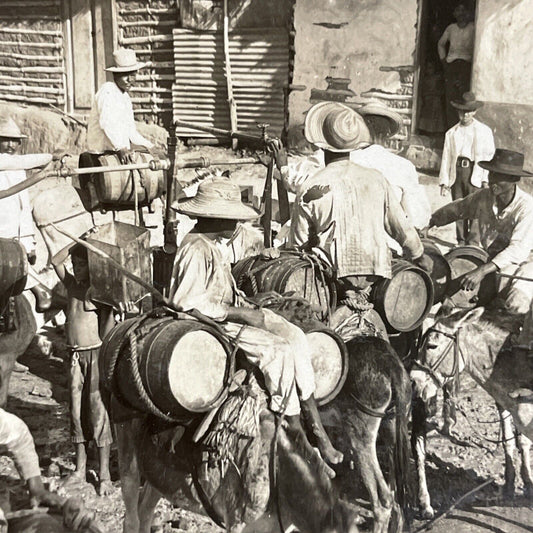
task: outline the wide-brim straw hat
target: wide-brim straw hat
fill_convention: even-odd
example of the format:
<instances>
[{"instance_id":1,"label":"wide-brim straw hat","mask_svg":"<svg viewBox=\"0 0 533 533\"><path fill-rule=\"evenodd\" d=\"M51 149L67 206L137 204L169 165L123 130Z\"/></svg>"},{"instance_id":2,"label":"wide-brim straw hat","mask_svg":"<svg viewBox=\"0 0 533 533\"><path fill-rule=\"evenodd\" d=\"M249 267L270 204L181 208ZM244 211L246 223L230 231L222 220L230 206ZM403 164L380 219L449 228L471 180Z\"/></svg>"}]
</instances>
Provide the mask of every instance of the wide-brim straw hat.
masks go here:
<instances>
[{"instance_id":1,"label":"wide-brim straw hat","mask_svg":"<svg viewBox=\"0 0 533 533\"><path fill-rule=\"evenodd\" d=\"M21 133L20 129L13 119L10 117L6 117L8 118L0 119L0 137L6 138L19 139L23 139L28 137Z\"/></svg>"},{"instance_id":2,"label":"wide-brim straw hat","mask_svg":"<svg viewBox=\"0 0 533 533\"><path fill-rule=\"evenodd\" d=\"M259 210L242 202L240 187L227 178L219 177L205 179L205 180L199 184L197 194L192 198L181 199L173 203L171 207L178 212L192 217L213 218L244 221L258 219L262 214Z\"/></svg>"},{"instance_id":3,"label":"wide-brim straw hat","mask_svg":"<svg viewBox=\"0 0 533 533\"><path fill-rule=\"evenodd\" d=\"M138 62L135 51L131 49L119 48L113 52L114 65L106 68L105 71L116 72L133 72L145 67L147 64L142 62Z\"/></svg>"},{"instance_id":4,"label":"wide-brim straw hat","mask_svg":"<svg viewBox=\"0 0 533 533\"><path fill-rule=\"evenodd\" d=\"M465 92L462 96L460 100L452 100L451 105L457 109L465 111L475 111L483 106L482 102L476 100L476 95L472 92Z\"/></svg>"},{"instance_id":5,"label":"wide-brim straw hat","mask_svg":"<svg viewBox=\"0 0 533 533\"><path fill-rule=\"evenodd\" d=\"M481 161L478 163L480 167L487 170L502 175L497 178L501 181L519 181L520 177L529 177L533 176L533 173L523 168L524 160L524 154L515 151L503 149L496 149L495 153L491 161ZM506 175L510 179L505 179Z\"/></svg>"},{"instance_id":6,"label":"wide-brim straw hat","mask_svg":"<svg viewBox=\"0 0 533 533\"><path fill-rule=\"evenodd\" d=\"M396 135L400 130L403 124L403 120L401 115L387 106L382 101L375 101L364 105L356 110L364 118L370 118L374 116L387 118L389 125L389 130L386 134L390 137Z\"/></svg>"},{"instance_id":7,"label":"wide-brim straw hat","mask_svg":"<svg viewBox=\"0 0 533 533\"><path fill-rule=\"evenodd\" d=\"M350 152L369 144L372 140L370 132L362 116L357 112L345 105L337 102L321 102L310 108L305 119L304 134L307 141L325 150L333 152Z\"/></svg>"}]
</instances>

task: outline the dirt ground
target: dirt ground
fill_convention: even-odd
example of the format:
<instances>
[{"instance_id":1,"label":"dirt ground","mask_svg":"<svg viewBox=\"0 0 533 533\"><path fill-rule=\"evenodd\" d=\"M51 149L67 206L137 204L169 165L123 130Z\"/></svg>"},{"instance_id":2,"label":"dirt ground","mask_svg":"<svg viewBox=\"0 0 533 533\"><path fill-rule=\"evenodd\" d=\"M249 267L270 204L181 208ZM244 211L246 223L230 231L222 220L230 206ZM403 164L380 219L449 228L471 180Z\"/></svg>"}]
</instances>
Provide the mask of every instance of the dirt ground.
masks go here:
<instances>
[{"instance_id":1,"label":"dirt ground","mask_svg":"<svg viewBox=\"0 0 533 533\"><path fill-rule=\"evenodd\" d=\"M499 426L496 408L490 397L466 377L462 381L459 402L460 411L454 439L445 438L435 428L428 437L429 462L427 466L428 484L436 514L447 510L458 498L487 480L494 478L494 483L464 502L446 518L436 523L431 530L435 533L464 532L520 533L533 531L533 507L522 495L521 481L517 481L517 497L513 502L501 499L500 490L503 480L503 454L501 446L494 443L499 437ZM87 506L95 510L106 533L117 533L122 531L123 506L120 493L117 468L116 449L112 454L112 474L114 482L114 493L107 497L98 497L92 484L64 486L64 479L73 469L74 449L69 440L68 415L68 395L66 373L66 349L62 331L47 326L42 333L53 343L53 355L44 356L35 341L20 361L29 370L13 373L7 409L24 418L34 436L45 480L52 487L82 497ZM160 502L157 513L165 524L164 531L210 533L221 531L207 517L184 509L173 508L166 502ZM28 503L21 483L10 459L0 456L0 494L3 486L7 488L13 509L25 507ZM435 177L422 176L422 182L426 185L434 208L446 201L438 196ZM445 241L453 240L453 229L448 227L438 231L437 237ZM425 521L415 520L411 531L422 532L428 525ZM363 516L369 516L368 505L358 500L363 509ZM442 421L437 417L430 422L437 429ZM344 496L351 499L362 496L350 491ZM90 481L95 479L94 469L87 474ZM90 467L95 468L94 457L90 458Z\"/></svg>"}]
</instances>

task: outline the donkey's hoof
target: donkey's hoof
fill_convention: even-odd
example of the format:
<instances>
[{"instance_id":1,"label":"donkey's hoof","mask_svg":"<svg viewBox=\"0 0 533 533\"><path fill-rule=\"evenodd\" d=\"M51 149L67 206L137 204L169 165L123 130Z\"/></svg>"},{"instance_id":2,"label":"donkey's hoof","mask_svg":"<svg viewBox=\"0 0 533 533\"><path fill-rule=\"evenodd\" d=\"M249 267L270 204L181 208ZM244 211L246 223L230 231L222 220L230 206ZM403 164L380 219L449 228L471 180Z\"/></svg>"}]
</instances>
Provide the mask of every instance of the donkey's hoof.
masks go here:
<instances>
[{"instance_id":1,"label":"donkey's hoof","mask_svg":"<svg viewBox=\"0 0 533 533\"><path fill-rule=\"evenodd\" d=\"M435 512L431 505L426 506L428 507L421 508L421 517L426 520L433 519L435 515Z\"/></svg>"}]
</instances>

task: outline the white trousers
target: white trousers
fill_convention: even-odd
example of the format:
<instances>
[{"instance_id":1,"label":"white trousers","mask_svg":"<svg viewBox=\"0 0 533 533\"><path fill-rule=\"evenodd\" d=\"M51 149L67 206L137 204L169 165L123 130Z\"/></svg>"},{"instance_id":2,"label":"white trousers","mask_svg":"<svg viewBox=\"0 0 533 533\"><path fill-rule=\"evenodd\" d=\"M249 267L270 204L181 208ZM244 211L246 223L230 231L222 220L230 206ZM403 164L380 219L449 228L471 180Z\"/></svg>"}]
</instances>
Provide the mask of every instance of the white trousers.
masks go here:
<instances>
[{"instance_id":1,"label":"white trousers","mask_svg":"<svg viewBox=\"0 0 533 533\"><path fill-rule=\"evenodd\" d=\"M265 330L249 326L228 322L222 325L225 332L233 339L237 341L238 347L244 351L249 361L259 367L264 377L266 386L270 395L270 407L275 412L292 416L300 414L300 397L306 401L315 391L315 384L314 373L310 357L310 350L305 333L299 328L289 322L279 315L267 309L263 309L265 324Z\"/></svg>"}]
</instances>

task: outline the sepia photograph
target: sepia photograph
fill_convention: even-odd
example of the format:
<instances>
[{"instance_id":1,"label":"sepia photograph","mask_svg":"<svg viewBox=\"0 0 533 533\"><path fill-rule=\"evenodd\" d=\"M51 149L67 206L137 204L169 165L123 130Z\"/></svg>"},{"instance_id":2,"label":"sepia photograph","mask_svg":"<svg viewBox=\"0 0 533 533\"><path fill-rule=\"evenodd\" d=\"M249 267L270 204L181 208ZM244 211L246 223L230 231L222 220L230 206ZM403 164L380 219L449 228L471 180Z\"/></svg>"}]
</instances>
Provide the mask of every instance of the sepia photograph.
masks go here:
<instances>
[{"instance_id":1,"label":"sepia photograph","mask_svg":"<svg viewBox=\"0 0 533 533\"><path fill-rule=\"evenodd\" d=\"M533 477L530 454L533 435L533 0L0 0L0 533L533 533Z\"/></svg>"}]
</instances>

